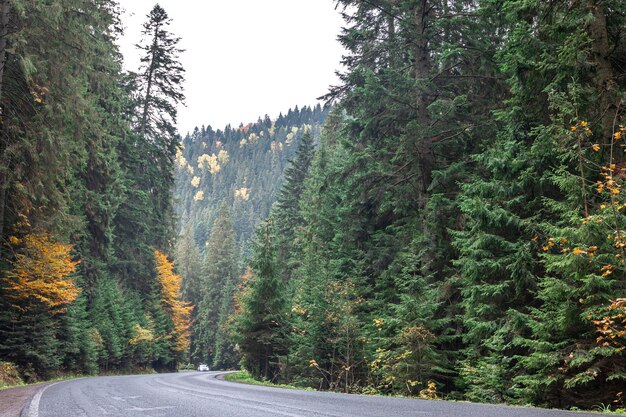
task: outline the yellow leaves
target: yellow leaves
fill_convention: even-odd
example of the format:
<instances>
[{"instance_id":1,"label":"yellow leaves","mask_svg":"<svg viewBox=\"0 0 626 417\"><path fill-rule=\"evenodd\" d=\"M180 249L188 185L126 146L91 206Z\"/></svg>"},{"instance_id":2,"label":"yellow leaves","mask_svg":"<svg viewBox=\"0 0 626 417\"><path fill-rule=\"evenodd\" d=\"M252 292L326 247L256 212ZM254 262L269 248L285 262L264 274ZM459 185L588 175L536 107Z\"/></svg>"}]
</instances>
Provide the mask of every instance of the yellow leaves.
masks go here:
<instances>
[{"instance_id":1,"label":"yellow leaves","mask_svg":"<svg viewBox=\"0 0 626 417\"><path fill-rule=\"evenodd\" d=\"M35 103L39 104L43 104L45 98L49 90L47 87L38 85L34 83L31 83L30 88L31 86L31 92L30 90L31 96L32 96Z\"/></svg>"},{"instance_id":2,"label":"yellow leaves","mask_svg":"<svg viewBox=\"0 0 626 417\"><path fill-rule=\"evenodd\" d=\"M207 168L211 174L216 174L222 169L218 161L218 156L214 154L210 155L206 154L202 154L198 159L198 168L201 170Z\"/></svg>"},{"instance_id":3,"label":"yellow leaves","mask_svg":"<svg viewBox=\"0 0 626 417\"><path fill-rule=\"evenodd\" d=\"M422 390L421 390L419 394L420 398L428 400L434 400L438 399L435 382L429 380L426 388Z\"/></svg>"},{"instance_id":4,"label":"yellow leaves","mask_svg":"<svg viewBox=\"0 0 626 417\"><path fill-rule=\"evenodd\" d=\"M271 151L275 153L278 152L282 152L284 148L284 146L282 142L271 142L270 147Z\"/></svg>"},{"instance_id":5,"label":"yellow leaves","mask_svg":"<svg viewBox=\"0 0 626 417\"><path fill-rule=\"evenodd\" d=\"M189 345L191 332L191 313L193 306L189 303L182 301L181 286L182 277L173 272L173 264L169 261L164 253L155 249L155 258L158 281L161 289L161 300L168 309L174 326L173 334L172 335L175 341L175 350L179 351L183 351L187 349Z\"/></svg>"},{"instance_id":6,"label":"yellow leaves","mask_svg":"<svg viewBox=\"0 0 626 417\"><path fill-rule=\"evenodd\" d=\"M137 345L141 343L151 343L154 339L154 334L152 330L144 328L140 324L134 323L133 328L134 336L130 339L129 343L132 345Z\"/></svg>"},{"instance_id":7,"label":"yellow leaves","mask_svg":"<svg viewBox=\"0 0 626 417\"><path fill-rule=\"evenodd\" d=\"M304 315L307 313L306 309L305 309L298 305L294 305L291 310L293 312L297 314Z\"/></svg>"},{"instance_id":8,"label":"yellow leaves","mask_svg":"<svg viewBox=\"0 0 626 417\"><path fill-rule=\"evenodd\" d=\"M176 163L181 169L186 167L189 164L183 155L183 154L181 149L177 149L175 159Z\"/></svg>"},{"instance_id":9,"label":"yellow leaves","mask_svg":"<svg viewBox=\"0 0 626 417\"><path fill-rule=\"evenodd\" d=\"M204 199L204 193L203 191L199 191L194 195L193 200L197 202L199 201L203 201Z\"/></svg>"},{"instance_id":10,"label":"yellow leaves","mask_svg":"<svg viewBox=\"0 0 626 417\"><path fill-rule=\"evenodd\" d=\"M218 154L217 158L219 162L222 166L229 162L229 155L227 151L225 150L220 150Z\"/></svg>"},{"instance_id":11,"label":"yellow leaves","mask_svg":"<svg viewBox=\"0 0 626 417\"><path fill-rule=\"evenodd\" d=\"M70 276L75 272L78 261L73 261L71 255L72 245L56 242L47 231L29 232L21 240L13 236L9 239L12 245L22 245L18 248L14 248L17 254L11 268L2 279L6 282L7 297L17 302L34 299L47 306L53 314L65 311L65 306L71 303L78 297L80 290Z\"/></svg>"},{"instance_id":12,"label":"yellow leaves","mask_svg":"<svg viewBox=\"0 0 626 417\"><path fill-rule=\"evenodd\" d=\"M309 359L309 367L315 367L315 368L319 367L319 366L315 359L311 359L310 361Z\"/></svg>"},{"instance_id":13,"label":"yellow leaves","mask_svg":"<svg viewBox=\"0 0 626 417\"><path fill-rule=\"evenodd\" d=\"M580 248L576 248L572 250L572 254L576 255L580 255L587 254L588 252Z\"/></svg>"},{"instance_id":14,"label":"yellow leaves","mask_svg":"<svg viewBox=\"0 0 626 417\"><path fill-rule=\"evenodd\" d=\"M194 176L191 181L191 185L195 188L197 188L199 186L200 182L200 177Z\"/></svg>"},{"instance_id":15,"label":"yellow leaves","mask_svg":"<svg viewBox=\"0 0 626 417\"><path fill-rule=\"evenodd\" d=\"M382 328L384 324L384 319L374 319L373 322L374 325L378 331L382 330Z\"/></svg>"},{"instance_id":16,"label":"yellow leaves","mask_svg":"<svg viewBox=\"0 0 626 417\"><path fill-rule=\"evenodd\" d=\"M236 198L243 201L248 201L250 197L250 188L242 187L242 188L235 190L235 198Z\"/></svg>"},{"instance_id":17,"label":"yellow leaves","mask_svg":"<svg viewBox=\"0 0 626 417\"><path fill-rule=\"evenodd\" d=\"M211 155L205 154L201 155L198 159L198 169L202 170L206 168L210 173L214 175L220 172L223 165L227 163L229 159L229 153L225 150L219 150L218 155L212 154Z\"/></svg>"},{"instance_id":18,"label":"yellow leaves","mask_svg":"<svg viewBox=\"0 0 626 417\"><path fill-rule=\"evenodd\" d=\"M592 145L592 147L593 151L598 152L600 150L600 146L599 144L596 144Z\"/></svg>"},{"instance_id":19,"label":"yellow leaves","mask_svg":"<svg viewBox=\"0 0 626 417\"><path fill-rule=\"evenodd\" d=\"M613 135L614 140L618 140L622 139L622 132L620 131L616 132Z\"/></svg>"}]
</instances>

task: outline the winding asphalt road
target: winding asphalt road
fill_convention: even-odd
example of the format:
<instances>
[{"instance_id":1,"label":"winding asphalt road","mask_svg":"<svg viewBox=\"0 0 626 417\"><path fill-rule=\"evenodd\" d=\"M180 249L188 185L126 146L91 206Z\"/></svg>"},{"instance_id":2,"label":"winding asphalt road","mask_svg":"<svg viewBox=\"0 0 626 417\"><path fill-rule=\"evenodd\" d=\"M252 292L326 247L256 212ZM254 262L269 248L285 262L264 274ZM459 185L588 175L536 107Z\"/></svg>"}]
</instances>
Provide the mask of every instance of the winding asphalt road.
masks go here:
<instances>
[{"instance_id":1,"label":"winding asphalt road","mask_svg":"<svg viewBox=\"0 0 626 417\"><path fill-rule=\"evenodd\" d=\"M188 372L169 374L87 378L55 383L45 387L37 393L22 413L23 417L121 416L136 417L275 417L379 417L578 417L600 416L599 414L472 404L466 403L354 395L294 390L247 385L225 381L217 378L220 373L213 372L205 373Z\"/></svg>"}]
</instances>

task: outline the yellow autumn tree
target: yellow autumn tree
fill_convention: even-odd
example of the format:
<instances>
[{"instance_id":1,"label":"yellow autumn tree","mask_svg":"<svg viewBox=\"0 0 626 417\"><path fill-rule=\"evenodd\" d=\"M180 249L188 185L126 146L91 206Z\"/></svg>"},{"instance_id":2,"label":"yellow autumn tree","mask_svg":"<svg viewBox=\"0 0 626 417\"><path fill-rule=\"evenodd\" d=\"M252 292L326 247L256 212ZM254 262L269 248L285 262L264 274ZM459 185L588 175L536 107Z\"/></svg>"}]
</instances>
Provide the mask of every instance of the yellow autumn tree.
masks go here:
<instances>
[{"instance_id":1,"label":"yellow autumn tree","mask_svg":"<svg viewBox=\"0 0 626 417\"><path fill-rule=\"evenodd\" d=\"M161 290L161 300L165 305L171 317L174 327L172 336L175 341L175 350L181 352L189 348L191 329L191 313L193 306L189 303L182 300L181 285L181 276L174 273L173 264L162 251L155 250L155 257L158 280Z\"/></svg>"},{"instance_id":2,"label":"yellow autumn tree","mask_svg":"<svg viewBox=\"0 0 626 417\"><path fill-rule=\"evenodd\" d=\"M72 302L78 297L80 290L71 276L75 271L78 261L73 261L71 255L72 245L60 243L54 240L48 231L43 230L35 232L29 232L20 238L13 236L9 239L12 249L16 254L11 268L5 274L4 279L6 291L6 296L16 304L29 300L36 300L48 307L53 314L64 312L66 306Z\"/></svg>"}]
</instances>

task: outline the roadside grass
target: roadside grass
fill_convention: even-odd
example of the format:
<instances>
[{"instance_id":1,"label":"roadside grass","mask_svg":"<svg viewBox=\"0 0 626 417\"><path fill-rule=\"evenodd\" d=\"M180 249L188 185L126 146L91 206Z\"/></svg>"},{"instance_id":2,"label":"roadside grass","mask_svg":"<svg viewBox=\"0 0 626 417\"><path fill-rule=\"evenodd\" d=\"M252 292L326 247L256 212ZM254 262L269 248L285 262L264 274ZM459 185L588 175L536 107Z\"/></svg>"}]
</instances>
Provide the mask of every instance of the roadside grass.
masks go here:
<instances>
[{"instance_id":1,"label":"roadside grass","mask_svg":"<svg viewBox=\"0 0 626 417\"><path fill-rule=\"evenodd\" d=\"M266 380L259 380L255 379L246 371L238 371L230 373L224 375L224 379L228 381L253 385L301 390L310 391L320 391L313 388L307 387L302 387L285 384L276 384ZM575 407L566 411L606 414L626 415L626 409L613 410L608 405L600 404L591 410L583 410ZM390 396L377 393L368 393L362 392L361 395ZM514 407L534 407L531 405L523 406L506 404L506 405ZM447 401L464 402L467 401L449 399L443 398ZM415 398L417 397L397 396L392 396L399 398Z\"/></svg>"},{"instance_id":2,"label":"roadside grass","mask_svg":"<svg viewBox=\"0 0 626 417\"><path fill-rule=\"evenodd\" d=\"M23 387L35 385L62 381L76 379L89 376L95 376L93 375L67 375L59 376L54 378L27 383L22 381L17 383L11 384L0 384L0 390L12 389L13 388Z\"/></svg>"},{"instance_id":3,"label":"roadside grass","mask_svg":"<svg viewBox=\"0 0 626 417\"><path fill-rule=\"evenodd\" d=\"M273 387L290 389L310 391L316 391L315 389L308 387L300 387L292 385L286 384L276 384L266 380L257 380L252 377L247 371L236 371L238 372L229 373L224 375L224 379L228 381L242 383L251 385L255 385Z\"/></svg>"}]
</instances>

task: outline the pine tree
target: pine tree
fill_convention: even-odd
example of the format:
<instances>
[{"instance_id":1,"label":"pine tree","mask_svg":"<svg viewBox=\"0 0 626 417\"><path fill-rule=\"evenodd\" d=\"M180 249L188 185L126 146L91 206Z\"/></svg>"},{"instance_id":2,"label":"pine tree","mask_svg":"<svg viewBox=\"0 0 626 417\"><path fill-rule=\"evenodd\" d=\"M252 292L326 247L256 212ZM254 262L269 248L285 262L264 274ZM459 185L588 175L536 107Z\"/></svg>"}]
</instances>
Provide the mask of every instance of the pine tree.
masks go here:
<instances>
[{"instance_id":1,"label":"pine tree","mask_svg":"<svg viewBox=\"0 0 626 417\"><path fill-rule=\"evenodd\" d=\"M177 46L180 39L172 35L167 29L171 21L164 9L157 4L150 12L143 26L144 42L137 47L144 53L141 59L142 66L137 78L137 86L141 94L136 104L140 115L135 122L135 128L138 135L141 162L134 173L142 190L150 192L151 209L150 230L153 239L153 245L162 249L168 249L169 241L173 232L171 192L174 184L173 175L174 161L179 139L176 129L177 111L176 106L184 101L182 86L184 79L184 68L180 65L178 55L183 51Z\"/></svg>"},{"instance_id":2,"label":"pine tree","mask_svg":"<svg viewBox=\"0 0 626 417\"><path fill-rule=\"evenodd\" d=\"M295 253L296 247L294 240L296 235L297 229L303 225L304 221L300 213L300 202L304 187L305 180L314 155L314 148L313 139L309 131L305 131L297 149L295 158L285 170L285 178L276 203L273 215L278 239L276 245L278 249L277 254L277 262L281 271L281 276L286 283L290 280L292 269L297 265L293 265L293 261L297 261L298 257Z\"/></svg>"},{"instance_id":3,"label":"pine tree","mask_svg":"<svg viewBox=\"0 0 626 417\"><path fill-rule=\"evenodd\" d=\"M195 361L211 363L213 367L228 368L235 366L236 362L233 345L229 338L226 323L232 311L234 287L238 284L239 274L238 254L231 215L226 204L222 203L219 214L213 225L210 238L206 246L202 270L201 298L197 306L197 315L194 330L194 343L195 350L192 355Z\"/></svg>"},{"instance_id":4,"label":"pine tree","mask_svg":"<svg viewBox=\"0 0 626 417\"><path fill-rule=\"evenodd\" d=\"M286 352L285 330L285 317L287 308L285 296L285 286L279 276L276 267L275 250L272 244L273 234L273 226L271 221L267 221L258 228L251 265L253 274L244 290L245 295L242 301L242 309L237 316L235 325L236 339L242 358L242 366L255 377L274 381L279 375L280 359Z\"/></svg>"},{"instance_id":5,"label":"pine tree","mask_svg":"<svg viewBox=\"0 0 626 417\"><path fill-rule=\"evenodd\" d=\"M194 239L192 226L188 225L184 230L183 234L177 239L176 250L177 269L182 277L182 290L185 300L197 303L200 298L201 272L201 256L200 251Z\"/></svg>"}]
</instances>

